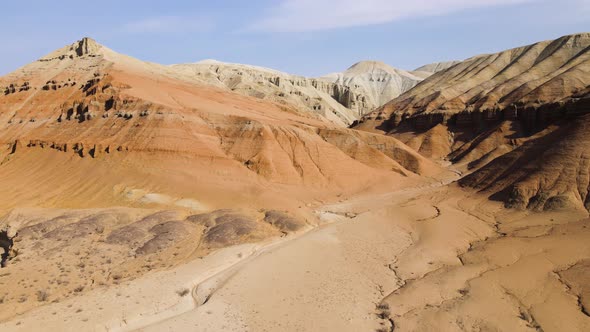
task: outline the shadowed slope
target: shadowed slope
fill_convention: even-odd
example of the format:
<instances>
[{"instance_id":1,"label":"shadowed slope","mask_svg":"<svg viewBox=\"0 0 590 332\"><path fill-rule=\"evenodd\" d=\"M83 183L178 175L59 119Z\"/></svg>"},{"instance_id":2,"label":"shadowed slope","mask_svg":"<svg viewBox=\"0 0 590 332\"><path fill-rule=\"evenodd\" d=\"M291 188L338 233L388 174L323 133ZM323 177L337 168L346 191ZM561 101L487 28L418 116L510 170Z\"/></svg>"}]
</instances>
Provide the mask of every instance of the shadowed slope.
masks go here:
<instances>
[{"instance_id":1,"label":"shadowed slope","mask_svg":"<svg viewBox=\"0 0 590 332\"><path fill-rule=\"evenodd\" d=\"M584 207L587 195L586 166L587 139L583 133L590 108L590 33L580 33L492 54L473 57L432 75L417 86L361 120L354 128L370 131L386 132L430 158L451 160L461 172L473 173L462 181L463 185L484 189L499 199L505 200L509 206L537 209L551 209L568 206Z\"/></svg>"},{"instance_id":2,"label":"shadowed slope","mask_svg":"<svg viewBox=\"0 0 590 332\"><path fill-rule=\"evenodd\" d=\"M478 171L461 180L460 184L492 192L499 192L493 197L506 200L509 207L530 208L537 210L547 210L565 208L590 208L589 198L590 178L590 152L588 148L590 144L590 115L585 115L569 123L548 128L518 148L492 161Z\"/></svg>"}]
</instances>

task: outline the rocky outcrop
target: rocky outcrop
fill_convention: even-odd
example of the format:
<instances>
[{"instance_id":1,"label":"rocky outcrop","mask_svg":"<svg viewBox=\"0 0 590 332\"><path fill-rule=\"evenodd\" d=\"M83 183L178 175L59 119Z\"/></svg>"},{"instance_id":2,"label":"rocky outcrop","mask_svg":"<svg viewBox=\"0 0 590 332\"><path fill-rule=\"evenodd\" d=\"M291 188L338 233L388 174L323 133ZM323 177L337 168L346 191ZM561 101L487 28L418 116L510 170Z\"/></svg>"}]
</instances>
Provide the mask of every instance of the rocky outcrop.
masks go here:
<instances>
[{"instance_id":1,"label":"rocky outcrop","mask_svg":"<svg viewBox=\"0 0 590 332\"><path fill-rule=\"evenodd\" d=\"M428 130L436 125L441 124L458 128L480 131L485 130L505 120L517 120L521 121L525 129L532 133L539 130L560 119L572 118L578 115L590 113L590 95L579 96L573 95L556 102L541 104L534 103L530 104L519 103L511 104L504 108L480 110L466 110L455 113L435 112L423 114L423 113L410 116L403 114L395 114L377 128L386 131L391 131L400 126L406 125L418 131ZM367 121L385 119L385 113L374 113L374 119L366 118L356 122L354 126L361 126Z\"/></svg>"},{"instance_id":2,"label":"rocky outcrop","mask_svg":"<svg viewBox=\"0 0 590 332\"><path fill-rule=\"evenodd\" d=\"M307 111L327 119L331 122L346 126L365 113L371 110L376 106L369 102L364 92L352 87L324 80L292 75L265 68L238 64L223 63L211 60L196 63L174 65L170 67L183 74L226 89L242 94L293 106L298 109Z\"/></svg>"},{"instance_id":3,"label":"rocky outcrop","mask_svg":"<svg viewBox=\"0 0 590 332\"><path fill-rule=\"evenodd\" d=\"M24 83L11 83L6 87L4 89L0 89L1 90L3 90L4 95L8 95L16 93L21 92L27 91L31 89L30 83L27 81L22 82Z\"/></svg>"},{"instance_id":4,"label":"rocky outcrop","mask_svg":"<svg viewBox=\"0 0 590 332\"><path fill-rule=\"evenodd\" d=\"M425 77L431 74L423 74L419 76L375 61L366 61L357 63L344 72L331 74L320 78L310 78L288 74L270 69L247 65L224 63L212 60L206 60L198 63L173 65L172 68L186 75L197 78L207 83L226 88L238 93L278 102L290 104L297 108L306 110L319 115L339 124L349 125L354 121L413 87Z\"/></svg>"},{"instance_id":5,"label":"rocky outcrop","mask_svg":"<svg viewBox=\"0 0 590 332\"><path fill-rule=\"evenodd\" d=\"M60 49L38 60L41 62L45 62L55 60L73 59L76 57L97 57L101 55L102 46L92 39L87 37L85 37L73 44Z\"/></svg>"},{"instance_id":6,"label":"rocky outcrop","mask_svg":"<svg viewBox=\"0 0 590 332\"><path fill-rule=\"evenodd\" d=\"M74 86L77 84L75 81L71 81L71 79L66 80L68 81L61 81L59 82L55 80L51 80L47 81L45 85L43 85L41 89L47 91L52 90L56 90L67 87Z\"/></svg>"},{"instance_id":7,"label":"rocky outcrop","mask_svg":"<svg viewBox=\"0 0 590 332\"><path fill-rule=\"evenodd\" d=\"M17 252L13 249L14 243L14 239L17 235L12 229L8 227L4 227L0 232L0 249L4 250L0 257L0 268L6 267L10 259L15 257Z\"/></svg>"}]
</instances>

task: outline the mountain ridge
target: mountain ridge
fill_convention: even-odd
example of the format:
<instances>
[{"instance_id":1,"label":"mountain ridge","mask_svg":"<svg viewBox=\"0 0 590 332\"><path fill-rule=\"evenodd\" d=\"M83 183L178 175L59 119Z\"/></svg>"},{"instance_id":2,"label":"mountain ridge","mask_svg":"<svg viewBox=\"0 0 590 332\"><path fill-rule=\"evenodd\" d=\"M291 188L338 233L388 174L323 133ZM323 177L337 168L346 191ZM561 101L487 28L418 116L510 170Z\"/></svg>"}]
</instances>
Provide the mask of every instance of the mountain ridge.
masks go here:
<instances>
[{"instance_id":1,"label":"mountain ridge","mask_svg":"<svg viewBox=\"0 0 590 332\"><path fill-rule=\"evenodd\" d=\"M409 91L364 117L352 127L357 129L388 134L413 147L425 156L437 159L448 159L469 175L459 182L466 187L474 187L512 207L542 210L572 207L587 209L587 189L590 184L585 176L571 175L569 167L559 167L559 160L553 159L551 166L541 163L542 155L531 142L537 142L552 151L560 151L562 163L578 168L582 173L587 171L583 149L562 148L577 141L584 146L586 141L582 128L586 128L587 115L590 111L590 33L579 33L494 53L475 56L434 74ZM522 178L497 178L498 174L523 174ZM576 124L571 131L557 129L569 127L572 122ZM555 143L543 137L555 137ZM525 161L523 156L529 156L533 161ZM524 168L529 172L525 177Z\"/></svg>"}]
</instances>

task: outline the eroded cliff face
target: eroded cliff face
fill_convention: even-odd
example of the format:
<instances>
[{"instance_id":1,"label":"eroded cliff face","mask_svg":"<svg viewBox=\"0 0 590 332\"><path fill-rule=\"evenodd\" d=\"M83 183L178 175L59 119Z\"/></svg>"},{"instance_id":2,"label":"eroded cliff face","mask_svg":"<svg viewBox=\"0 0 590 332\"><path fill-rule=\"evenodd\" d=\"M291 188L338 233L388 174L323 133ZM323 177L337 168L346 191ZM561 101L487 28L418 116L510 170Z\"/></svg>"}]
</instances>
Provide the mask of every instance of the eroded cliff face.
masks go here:
<instances>
[{"instance_id":1,"label":"eroded cliff face","mask_svg":"<svg viewBox=\"0 0 590 332\"><path fill-rule=\"evenodd\" d=\"M245 95L289 105L321 116L338 125L346 126L366 113L378 106L371 103L363 93L363 91L344 85L323 80L292 75L269 69L246 65L223 63L210 60L197 63L174 65L170 67L185 75L194 77L207 83Z\"/></svg>"}]
</instances>

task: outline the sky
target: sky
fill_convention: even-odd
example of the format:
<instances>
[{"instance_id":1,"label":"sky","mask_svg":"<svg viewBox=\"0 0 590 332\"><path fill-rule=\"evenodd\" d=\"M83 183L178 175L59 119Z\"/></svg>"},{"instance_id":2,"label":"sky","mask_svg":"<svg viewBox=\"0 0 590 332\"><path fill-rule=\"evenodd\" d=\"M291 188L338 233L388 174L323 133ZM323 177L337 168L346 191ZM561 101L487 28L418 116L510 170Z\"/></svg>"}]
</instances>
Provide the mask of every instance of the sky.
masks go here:
<instances>
[{"instance_id":1,"label":"sky","mask_svg":"<svg viewBox=\"0 0 590 332\"><path fill-rule=\"evenodd\" d=\"M316 76L342 71L361 60L379 60L399 68L411 70L428 63L464 59L478 54L494 52L579 32L590 32L590 0L280 0L154 1L150 0L52 1L6 1L0 7L0 76L4 75L53 51L87 36L116 51L144 60L165 64L186 63L209 59L268 67L294 74Z\"/></svg>"}]
</instances>

